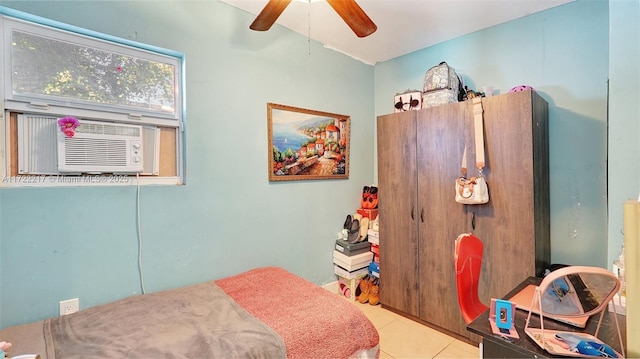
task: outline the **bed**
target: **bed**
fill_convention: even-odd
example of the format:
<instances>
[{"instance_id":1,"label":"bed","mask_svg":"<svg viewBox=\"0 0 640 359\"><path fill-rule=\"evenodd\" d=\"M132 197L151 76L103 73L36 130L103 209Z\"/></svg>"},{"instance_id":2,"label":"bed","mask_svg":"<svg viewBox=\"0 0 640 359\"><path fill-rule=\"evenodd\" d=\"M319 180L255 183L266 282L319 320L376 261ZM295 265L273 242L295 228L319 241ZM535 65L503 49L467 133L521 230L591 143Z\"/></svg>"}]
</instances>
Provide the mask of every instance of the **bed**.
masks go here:
<instances>
[{"instance_id":1,"label":"bed","mask_svg":"<svg viewBox=\"0 0 640 359\"><path fill-rule=\"evenodd\" d=\"M0 340L14 344L8 353L10 357L26 354L38 354L44 359L87 358L344 358L377 358L379 354L379 333L362 311L345 299L278 267L262 267L222 279L160 292L130 297L111 303L85 309L73 314L7 328L0 331Z\"/></svg>"}]
</instances>

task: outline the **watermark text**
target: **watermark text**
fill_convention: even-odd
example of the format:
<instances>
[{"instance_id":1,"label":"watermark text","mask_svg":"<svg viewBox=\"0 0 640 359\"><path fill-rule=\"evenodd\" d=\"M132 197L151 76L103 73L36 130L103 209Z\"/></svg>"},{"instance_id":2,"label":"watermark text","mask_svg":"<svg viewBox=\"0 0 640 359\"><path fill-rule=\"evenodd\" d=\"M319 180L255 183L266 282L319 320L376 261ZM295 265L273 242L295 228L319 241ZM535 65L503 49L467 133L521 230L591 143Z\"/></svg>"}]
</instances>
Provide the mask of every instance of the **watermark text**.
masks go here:
<instances>
[{"instance_id":1,"label":"watermark text","mask_svg":"<svg viewBox=\"0 0 640 359\"><path fill-rule=\"evenodd\" d=\"M1 183L26 184L33 184L46 183L50 184L63 183L92 184L105 184L128 183L131 181L130 177L126 175L87 175L77 176L55 175L19 175L15 176L7 176L3 177Z\"/></svg>"}]
</instances>

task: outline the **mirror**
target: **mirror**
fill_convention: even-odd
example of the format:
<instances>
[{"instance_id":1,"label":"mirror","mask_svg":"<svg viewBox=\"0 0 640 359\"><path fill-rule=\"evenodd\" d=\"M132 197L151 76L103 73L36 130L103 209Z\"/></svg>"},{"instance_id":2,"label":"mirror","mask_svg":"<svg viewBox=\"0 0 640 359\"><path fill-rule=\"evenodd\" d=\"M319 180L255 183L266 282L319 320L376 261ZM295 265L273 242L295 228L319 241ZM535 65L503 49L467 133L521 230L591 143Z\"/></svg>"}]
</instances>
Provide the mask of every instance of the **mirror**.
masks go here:
<instances>
[{"instance_id":1,"label":"mirror","mask_svg":"<svg viewBox=\"0 0 640 359\"><path fill-rule=\"evenodd\" d=\"M610 273L604 273L580 272L560 276L555 279L546 281L540 285L542 296L542 311L549 315L574 316L589 316L602 310L602 306L607 306L611 297L617 293L620 287L619 281Z\"/></svg>"},{"instance_id":2,"label":"mirror","mask_svg":"<svg viewBox=\"0 0 640 359\"><path fill-rule=\"evenodd\" d=\"M584 332L563 331L544 329L544 317L578 317L587 318L592 315L600 313L598 320L601 321L604 314L607 310L608 304L620 289L620 282L612 273L603 268L583 266L569 266L554 271L547 275L536 289L525 327L525 333L542 348L552 354L564 356L597 357L623 357L618 352L597 338L600 327L599 321L596 331L592 334ZM529 327L532 312L540 315L540 328ZM616 315L614 315L621 350L624 351L623 344Z\"/></svg>"}]
</instances>

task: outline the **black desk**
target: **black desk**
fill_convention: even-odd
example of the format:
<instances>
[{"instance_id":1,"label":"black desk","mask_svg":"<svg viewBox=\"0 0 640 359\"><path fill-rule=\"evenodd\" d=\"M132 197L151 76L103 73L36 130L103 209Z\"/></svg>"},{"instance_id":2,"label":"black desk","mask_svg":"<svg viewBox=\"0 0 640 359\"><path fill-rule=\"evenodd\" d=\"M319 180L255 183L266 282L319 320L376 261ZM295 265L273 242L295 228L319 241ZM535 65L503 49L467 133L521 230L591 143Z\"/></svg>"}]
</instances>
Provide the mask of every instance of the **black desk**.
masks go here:
<instances>
[{"instance_id":1,"label":"black desk","mask_svg":"<svg viewBox=\"0 0 640 359\"><path fill-rule=\"evenodd\" d=\"M507 338L493 334L489 320L489 309L467 326L467 330L481 336L483 340L483 358L552 358L556 357L543 350L523 332L528 312L518 309L516 312L514 325L519 335L520 339ZM606 310L601 325L598 338L611 346L620 353L623 353L620 347L615 324L614 314ZM544 324L545 329L594 333L600 314L596 314L589 319L585 329L578 328L549 319L545 319ZM542 279L534 277L529 277L503 298L508 299L530 284L538 285ZM618 321L623 341L626 349L626 317L618 314ZM538 315L532 313L530 326L537 328L540 323Z\"/></svg>"}]
</instances>

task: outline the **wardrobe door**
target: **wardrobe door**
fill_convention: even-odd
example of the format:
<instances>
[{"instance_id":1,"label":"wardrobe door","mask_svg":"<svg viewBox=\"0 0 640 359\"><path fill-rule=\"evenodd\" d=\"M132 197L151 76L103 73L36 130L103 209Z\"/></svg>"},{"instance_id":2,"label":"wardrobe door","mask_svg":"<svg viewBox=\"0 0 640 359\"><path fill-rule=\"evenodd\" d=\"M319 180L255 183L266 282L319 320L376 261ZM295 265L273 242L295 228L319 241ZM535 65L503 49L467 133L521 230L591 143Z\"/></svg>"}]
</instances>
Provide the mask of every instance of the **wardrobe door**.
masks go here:
<instances>
[{"instance_id":1,"label":"wardrobe door","mask_svg":"<svg viewBox=\"0 0 640 359\"><path fill-rule=\"evenodd\" d=\"M418 295L418 250L417 225L418 213L416 187L416 147L415 110L378 117L377 125L378 147L378 167L380 242L380 300L382 304L417 317L419 308Z\"/></svg>"},{"instance_id":2,"label":"wardrobe door","mask_svg":"<svg viewBox=\"0 0 640 359\"><path fill-rule=\"evenodd\" d=\"M463 206L455 202L455 179L459 176L464 146L468 131L468 124L472 123L471 103L464 102L440 106L417 112L417 146L419 223L418 227L419 243L420 319L467 337L468 333L458 307L454 258L454 242L458 235L471 230Z\"/></svg>"},{"instance_id":3,"label":"wardrobe door","mask_svg":"<svg viewBox=\"0 0 640 359\"><path fill-rule=\"evenodd\" d=\"M487 177L490 199L488 204L474 208L476 212L476 233L484 242L483 276L480 284L481 300L488 304L491 297L501 297L529 276L541 276L550 263L549 247L550 233L549 210L549 175L547 103L534 92L527 91L491 97L483 99L486 146Z\"/></svg>"}]
</instances>

